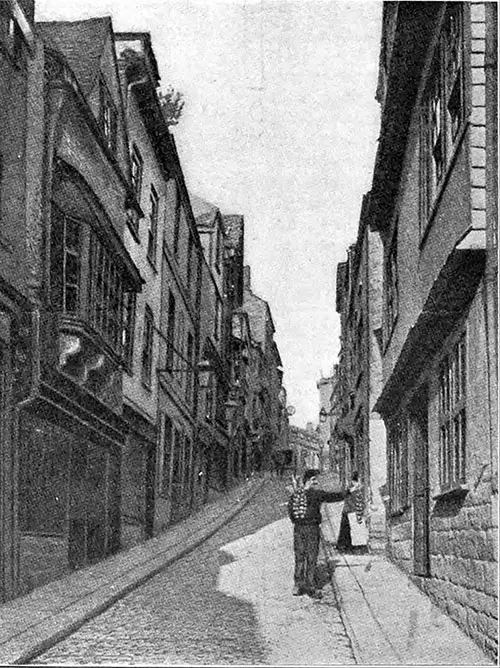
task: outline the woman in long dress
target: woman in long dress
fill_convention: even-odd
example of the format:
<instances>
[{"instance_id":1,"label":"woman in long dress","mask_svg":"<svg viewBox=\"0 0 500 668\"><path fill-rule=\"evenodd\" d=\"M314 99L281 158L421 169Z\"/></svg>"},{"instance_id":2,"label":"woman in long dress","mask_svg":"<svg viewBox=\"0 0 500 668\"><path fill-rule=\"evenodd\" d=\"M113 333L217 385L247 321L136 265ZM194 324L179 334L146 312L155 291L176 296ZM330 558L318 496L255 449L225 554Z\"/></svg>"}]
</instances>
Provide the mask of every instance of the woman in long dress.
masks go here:
<instances>
[{"instance_id":1,"label":"woman in long dress","mask_svg":"<svg viewBox=\"0 0 500 668\"><path fill-rule=\"evenodd\" d=\"M341 518L341 523L336 547L339 552L367 552L367 545L361 545L353 546L352 542L349 518L349 513L356 513L356 517L358 521L363 521L365 510L364 489L359 479L359 475L356 470L351 477L351 482L348 488L347 495L344 501Z\"/></svg>"}]
</instances>

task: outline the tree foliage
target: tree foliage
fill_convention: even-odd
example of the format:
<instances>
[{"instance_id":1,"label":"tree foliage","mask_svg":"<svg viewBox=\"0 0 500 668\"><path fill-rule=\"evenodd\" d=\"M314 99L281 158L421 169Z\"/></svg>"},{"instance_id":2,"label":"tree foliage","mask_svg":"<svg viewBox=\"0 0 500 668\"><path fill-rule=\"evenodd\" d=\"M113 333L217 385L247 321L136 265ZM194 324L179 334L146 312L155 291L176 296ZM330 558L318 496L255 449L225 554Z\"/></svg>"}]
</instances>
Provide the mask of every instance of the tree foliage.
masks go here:
<instances>
[{"instance_id":1,"label":"tree foliage","mask_svg":"<svg viewBox=\"0 0 500 668\"><path fill-rule=\"evenodd\" d=\"M165 120L168 126L172 126L177 125L181 116L185 104L182 93L176 90L170 85L165 93L159 93L160 103Z\"/></svg>"}]
</instances>

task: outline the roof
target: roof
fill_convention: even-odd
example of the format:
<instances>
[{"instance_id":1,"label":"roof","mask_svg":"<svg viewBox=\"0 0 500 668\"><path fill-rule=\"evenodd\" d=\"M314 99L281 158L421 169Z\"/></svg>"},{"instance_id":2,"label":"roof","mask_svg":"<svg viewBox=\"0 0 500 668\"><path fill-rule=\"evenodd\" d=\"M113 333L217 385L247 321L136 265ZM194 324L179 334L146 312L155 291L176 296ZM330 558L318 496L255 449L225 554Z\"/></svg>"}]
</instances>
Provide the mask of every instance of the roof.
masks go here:
<instances>
[{"instance_id":1,"label":"roof","mask_svg":"<svg viewBox=\"0 0 500 668\"><path fill-rule=\"evenodd\" d=\"M61 21L47 22L41 22L36 24L37 31L47 45L59 51L63 54L76 77L84 95L87 96L91 91L100 68L100 63L106 39L112 29L111 18L108 16L70 22Z\"/></svg>"},{"instance_id":2,"label":"roof","mask_svg":"<svg viewBox=\"0 0 500 668\"><path fill-rule=\"evenodd\" d=\"M189 192L189 196L194 217L197 218L200 216L211 213L218 208L214 205L206 201L200 197L193 193Z\"/></svg>"}]
</instances>

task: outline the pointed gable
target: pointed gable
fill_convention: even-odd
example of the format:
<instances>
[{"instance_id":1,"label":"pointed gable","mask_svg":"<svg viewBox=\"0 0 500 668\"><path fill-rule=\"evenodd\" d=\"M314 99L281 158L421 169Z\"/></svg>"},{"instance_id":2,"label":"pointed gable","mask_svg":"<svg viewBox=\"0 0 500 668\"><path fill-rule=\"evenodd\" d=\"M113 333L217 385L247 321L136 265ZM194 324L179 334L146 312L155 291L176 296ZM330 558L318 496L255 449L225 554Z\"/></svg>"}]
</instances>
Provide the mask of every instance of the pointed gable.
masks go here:
<instances>
[{"instance_id":1,"label":"pointed gable","mask_svg":"<svg viewBox=\"0 0 500 668\"><path fill-rule=\"evenodd\" d=\"M72 70L77 78L83 93L87 97L92 90L100 71L100 65L106 41L111 30L111 17L99 17L90 19L71 22L43 22L37 23L37 30L45 43L63 54Z\"/></svg>"}]
</instances>

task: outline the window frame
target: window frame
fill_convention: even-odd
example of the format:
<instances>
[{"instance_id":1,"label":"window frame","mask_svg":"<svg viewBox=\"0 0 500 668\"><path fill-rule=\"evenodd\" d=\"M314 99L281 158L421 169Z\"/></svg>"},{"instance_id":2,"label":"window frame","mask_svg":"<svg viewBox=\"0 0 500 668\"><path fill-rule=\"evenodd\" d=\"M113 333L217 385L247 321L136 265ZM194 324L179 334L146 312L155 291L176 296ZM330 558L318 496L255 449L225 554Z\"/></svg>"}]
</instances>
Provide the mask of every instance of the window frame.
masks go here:
<instances>
[{"instance_id":1,"label":"window frame","mask_svg":"<svg viewBox=\"0 0 500 668\"><path fill-rule=\"evenodd\" d=\"M458 488L467 483L467 432L467 411L466 407L467 391L467 350L466 335L464 331L455 343L450 351L441 361L439 365L439 397L438 401L439 453L439 485L442 492Z\"/></svg>"},{"instance_id":2,"label":"window frame","mask_svg":"<svg viewBox=\"0 0 500 668\"><path fill-rule=\"evenodd\" d=\"M153 184L151 184L150 191L150 215L149 213L150 224L148 230L147 258L152 265L156 267L157 242L158 238L158 226L160 203L160 198Z\"/></svg>"},{"instance_id":3,"label":"window frame","mask_svg":"<svg viewBox=\"0 0 500 668\"><path fill-rule=\"evenodd\" d=\"M136 143L133 141L130 152L131 176L131 184L138 202L140 203L142 187L143 174L144 164L142 155Z\"/></svg>"},{"instance_id":4,"label":"window frame","mask_svg":"<svg viewBox=\"0 0 500 668\"><path fill-rule=\"evenodd\" d=\"M463 134L466 118L465 91L465 70L464 3L452 2L447 5L428 78L422 98L420 120L420 234L423 239L431 221ZM433 103L437 100L437 117L433 109ZM452 50L456 57L450 54Z\"/></svg>"},{"instance_id":5,"label":"window frame","mask_svg":"<svg viewBox=\"0 0 500 668\"><path fill-rule=\"evenodd\" d=\"M150 306L146 304L144 312L142 347L141 362L141 382L147 389L151 389L152 381L153 353L154 329L154 316Z\"/></svg>"},{"instance_id":6,"label":"window frame","mask_svg":"<svg viewBox=\"0 0 500 668\"><path fill-rule=\"evenodd\" d=\"M99 124L107 146L113 153L116 153L117 147L118 123L118 115L117 110L107 84L102 74L99 78Z\"/></svg>"},{"instance_id":7,"label":"window frame","mask_svg":"<svg viewBox=\"0 0 500 668\"><path fill-rule=\"evenodd\" d=\"M399 219L396 219L393 231L384 262L384 278L383 282L384 290L384 319L385 341L386 347L390 340L398 318L399 312L399 276L398 253L398 235Z\"/></svg>"},{"instance_id":8,"label":"window frame","mask_svg":"<svg viewBox=\"0 0 500 668\"><path fill-rule=\"evenodd\" d=\"M172 291L169 292L167 328L166 343L166 349L165 368L171 373L174 366L174 359L176 327L176 298Z\"/></svg>"},{"instance_id":9,"label":"window frame","mask_svg":"<svg viewBox=\"0 0 500 668\"><path fill-rule=\"evenodd\" d=\"M133 367L134 348L135 338L136 308L136 293L132 291L124 291L123 316L122 350L123 361L127 370L132 371Z\"/></svg>"},{"instance_id":10,"label":"window frame","mask_svg":"<svg viewBox=\"0 0 500 668\"><path fill-rule=\"evenodd\" d=\"M390 513L392 516L404 513L410 506L409 489L409 467L408 444L408 426L406 418L400 417L392 422L389 426L388 432L389 460L389 503Z\"/></svg>"}]
</instances>

